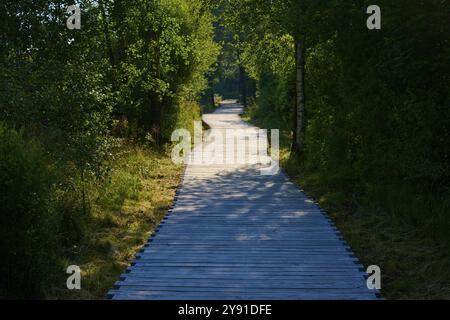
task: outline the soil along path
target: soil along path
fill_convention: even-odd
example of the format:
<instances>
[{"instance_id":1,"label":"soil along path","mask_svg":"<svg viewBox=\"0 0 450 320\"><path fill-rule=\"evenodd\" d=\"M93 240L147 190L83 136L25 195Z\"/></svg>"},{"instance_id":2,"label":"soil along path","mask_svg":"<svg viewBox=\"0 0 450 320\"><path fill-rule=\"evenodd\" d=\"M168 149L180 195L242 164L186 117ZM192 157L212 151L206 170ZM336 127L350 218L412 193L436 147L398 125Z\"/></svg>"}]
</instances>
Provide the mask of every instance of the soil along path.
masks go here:
<instances>
[{"instance_id":1,"label":"soil along path","mask_svg":"<svg viewBox=\"0 0 450 320\"><path fill-rule=\"evenodd\" d=\"M244 129L257 129L239 118L243 108L233 101L225 101L214 113L204 115L203 120L213 129L224 133L226 128L238 130L237 139L227 139L225 132L222 139L215 139L214 148L223 150L226 157L243 149L247 163L231 161L224 163L212 163L219 152L213 154L207 146L195 149L187 166L172 209L132 264L108 294L111 299L174 299L182 300L231 299L377 299L378 292L367 288L364 270L341 237L338 231L319 206L296 187L282 171L272 175L264 174L261 168L266 167L264 156L258 157L258 149L265 148L267 142L258 144L258 134L249 133ZM193 158L204 155L208 163L203 163ZM214 130L207 135L212 142L212 136L217 137Z\"/></svg>"}]
</instances>

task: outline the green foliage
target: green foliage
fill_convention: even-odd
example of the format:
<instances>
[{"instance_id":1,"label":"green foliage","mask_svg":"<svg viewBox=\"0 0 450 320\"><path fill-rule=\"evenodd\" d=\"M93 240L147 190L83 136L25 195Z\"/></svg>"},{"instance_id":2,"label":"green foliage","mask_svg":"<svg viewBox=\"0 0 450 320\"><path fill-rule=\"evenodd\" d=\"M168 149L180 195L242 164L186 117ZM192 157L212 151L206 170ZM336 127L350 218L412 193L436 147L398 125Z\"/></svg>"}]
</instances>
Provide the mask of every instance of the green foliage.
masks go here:
<instances>
[{"instance_id":1,"label":"green foliage","mask_svg":"<svg viewBox=\"0 0 450 320\"><path fill-rule=\"evenodd\" d=\"M449 118L448 97L449 89L440 85L448 76L448 63L441 53L447 49L441 45L450 33L443 15L438 14L443 10L441 2L433 2L426 8L405 3L400 11L398 4L384 3L378 4L384 9L382 33L366 31L362 23L360 28L352 25L338 25L337 33L325 42L320 42L309 49L307 71L307 91L310 98L307 134L309 158L306 163L323 172L324 179L329 178L333 187L349 189L353 192L365 189L367 185L382 185L391 184L401 186L416 185L418 191L445 192L449 186L448 149L446 145L449 138ZM346 20L356 20L359 14L350 7L341 5ZM434 16L436 27L431 29L423 29L427 16ZM405 16L416 16L416 23L405 23ZM404 39L404 34L415 34L413 39Z\"/></svg>"},{"instance_id":2,"label":"green foliage","mask_svg":"<svg viewBox=\"0 0 450 320\"><path fill-rule=\"evenodd\" d=\"M449 5L436 0L426 5L403 1L394 3L387 1L377 3L382 9L382 31L371 31L366 28L367 14L360 8L367 8L369 1L350 2L337 0L326 2L285 0L272 7L266 1L249 0L245 1L224 1L224 20L230 29L248 33L243 44L246 68L251 76L258 81L257 108L254 113L257 117L268 120L271 126L278 126L282 129L291 130L293 122L295 93L294 88L294 39L299 39L307 44L306 61L306 149L300 164L308 170L319 172L321 181L337 192L367 194L373 188L390 185L400 188L414 186L418 195L421 191L445 194L448 190L450 178L448 145L450 129L449 86L442 83L448 83L449 65L446 56L450 49L449 42L450 30L444 13ZM426 27L431 16L434 20L430 27Z\"/></svg>"},{"instance_id":3,"label":"green foliage","mask_svg":"<svg viewBox=\"0 0 450 320\"><path fill-rule=\"evenodd\" d=\"M41 148L34 142L26 142L21 132L7 128L1 123L0 128L0 184L1 188L0 197L1 208L0 217L0 231L1 235L0 254L2 261L0 266L2 275L0 297L36 297L42 294L46 284L49 280L53 271L58 268L56 244L59 235L54 231L59 223L59 219L51 209L51 198L54 176L52 169L48 164L45 154Z\"/></svg>"},{"instance_id":4,"label":"green foliage","mask_svg":"<svg viewBox=\"0 0 450 320\"><path fill-rule=\"evenodd\" d=\"M108 3L109 16L107 18L108 32L115 35L115 40L110 44L113 55L112 59L115 70L115 83L119 90L116 114L127 118L129 122L134 123L148 131L153 131L154 139L159 143L168 141L172 132L176 127L179 114L189 111L183 109L183 103L197 100L200 93L206 88L207 82L205 76L218 55L218 46L213 42L212 15L202 0L189 1L181 0L159 0L154 2L126 1L118 3Z\"/></svg>"},{"instance_id":5,"label":"green foliage","mask_svg":"<svg viewBox=\"0 0 450 320\"><path fill-rule=\"evenodd\" d=\"M173 164L169 155L139 146L132 146L124 145L124 152L115 159L109 166L111 170L108 180L102 181L93 181L87 186L91 197L91 217L89 222L86 226L87 231L84 239L70 258L64 263L72 264L75 260L82 270L82 290L68 290L64 288L65 282L60 283L58 289L50 294L50 298L93 299L104 299L106 294L111 288L147 240L150 234L157 226L166 213L172 202L182 169L182 167Z\"/></svg>"},{"instance_id":6,"label":"green foliage","mask_svg":"<svg viewBox=\"0 0 450 320\"><path fill-rule=\"evenodd\" d=\"M0 255L3 261L1 269L3 275L0 296L11 298L37 298L47 295L52 291L52 287L64 281L64 267L62 263L62 256L71 257L74 253L74 249L82 241L89 218L86 214L82 197L83 183L70 177L64 170L65 167L51 161L49 156L38 142L25 139L23 131L19 131L0 124L0 185L1 189L0 198L2 205L0 213L0 230L2 235L0 249Z\"/></svg>"},{"instance_id":7,"label":"green foliage","mask_svg":"<svg viewBox=\"0 0 450 320\"><path fill-rule=\"evenodd\" d=\"M248 72L258 83L256 107L249 110L261 127L283 129L282 150L283 164L292 176L300 176L299 182L320 197L322 204L334 212L339 212L338 218L345 214L344 235L355 236L351 247L362 248L359 253L370 264L378 260L387 277L387 291L390 297L423 297L427 295L419 290L430 290L430 296L448 297L448 272L443 272L435 265L448 263L448 257L442 258L416 252L414 247L419 241L436 242L429 246L445 256L450 240L449 226L450 180L450 94L449 80L450 26L448 22L449 3L438 0L424 2L403 0L394 2L381 0L376 3L382 9L382 30L368 30L366 26L366 8L373 3L365 0L302 1L290 0L277 1L276 7L271 1L258 0L222 1L225 24L228 28L246 33L245 41L241 45L246 55L245 65ZM304 153L299 157L290 153L286 138L293 139L294 93L295 52L292 41L298 41L306 46L306 137ZM407 248L413 252L406 263L398 262L395 255ZM399 269L412 273L416 283L397 279L403 276ZM437 276L423 275L421 268L436 270ZM427 262L411 261L426 256ZM381 251L392 248L392 256ZM432 279L433 285L428 286L425 282Z\"/></svg>"},{"instance_id":8,"label":"green foliage","mask_svg":"<svg viewBox=\"0 0 450 320\"><path fill-rule=\"evenodd\" d=\"M4 271L6 282L4 296L31 296L42 297L59 276L65 276L63 268L57 269L77 255L78 245L89 237L93 201L98 190L91 190L92 184L103 191L101 198L105 205L118 209L126 199L133 199L141 187L137 178L129 172L112 173L111 168L118 156L118 150L128 143L149 144L154 148L163 149L173 130L180 127L192 128L192 120L199 118L198 98L208 85L207 76L219 52L219 47L213 40L213 17L209 0L173 0L75 1L81 6L81 30L68 30L66 26L66 9L73 1L28 0L20 1L4 0L0 5L0 109L2 142L2 217L0 228L9 232L2 239L0 259L5 260ZM10 225L15 218L19 222L16 229ZM20 133L5 128L24 128ZM20 286L30 289L21 295ZM16 240L12 236L13 231L20 233ZM22 251L23 260L14 256ZM13 252L6 249L10 242ZM111 174L117 174L112 181Z\"/></svg>"}]
</instances>

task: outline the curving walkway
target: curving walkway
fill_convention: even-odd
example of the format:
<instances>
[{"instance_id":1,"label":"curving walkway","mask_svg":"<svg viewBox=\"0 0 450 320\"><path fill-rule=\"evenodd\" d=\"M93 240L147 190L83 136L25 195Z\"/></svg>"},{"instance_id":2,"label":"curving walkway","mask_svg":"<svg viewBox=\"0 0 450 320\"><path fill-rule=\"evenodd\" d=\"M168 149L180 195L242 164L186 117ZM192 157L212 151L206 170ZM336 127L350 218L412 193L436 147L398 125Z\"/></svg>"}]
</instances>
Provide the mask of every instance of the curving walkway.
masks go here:
<instances>
[{"instance_id":1,"label":"curving walkway","mask_svg":"<svg viewBox=\"0 0 450 320\"><path fill-rule=\"evenodd\" d=\"M188 164L173 207L144 248L107 296L113 299L174 299L181 300L216 299L377 299L377 292L366 288L365 273L331 221L316 203L311 200L293 184L283 172L272 175L260 175L260 159L247 164L202 165ZM232 101L226 101L216 112L204 116L204 120L211 128L218 129L231 128L240 129L253 127L239 118L242 107ZM235 148L247 139L253 144L258 142L251 136L236 139ZM226 147L230 141L226 141L219 146ZM202 150L195 150L196 155L201 154Z\"/></svg>"}]
</instances>

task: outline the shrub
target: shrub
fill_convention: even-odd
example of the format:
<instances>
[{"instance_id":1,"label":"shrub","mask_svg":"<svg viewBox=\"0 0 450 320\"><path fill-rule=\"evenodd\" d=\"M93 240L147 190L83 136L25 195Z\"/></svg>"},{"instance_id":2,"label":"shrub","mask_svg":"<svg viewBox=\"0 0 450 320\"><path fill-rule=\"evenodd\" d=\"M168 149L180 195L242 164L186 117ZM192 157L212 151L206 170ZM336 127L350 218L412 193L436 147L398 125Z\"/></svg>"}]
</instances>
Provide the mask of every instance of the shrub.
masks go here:
<instances>
[{"instance_id":1,"label":"shrub","mask_svg":"<svg viewBox=\"0 0 450 320\"><path fill-rule=\"evenodd\" d=\"M22 298L42 296L47 286L54 270L58 268L57 255L57 226L59 222L55 213L51 208L51 196L54 183L54 175L43 151L36 143L26 141L21 131L10 129L0 123L0 204L0 232L1 236L0 249L0 269L1 275L0 296L10 298L18 297Z\"/></svg>"}]
</instances>

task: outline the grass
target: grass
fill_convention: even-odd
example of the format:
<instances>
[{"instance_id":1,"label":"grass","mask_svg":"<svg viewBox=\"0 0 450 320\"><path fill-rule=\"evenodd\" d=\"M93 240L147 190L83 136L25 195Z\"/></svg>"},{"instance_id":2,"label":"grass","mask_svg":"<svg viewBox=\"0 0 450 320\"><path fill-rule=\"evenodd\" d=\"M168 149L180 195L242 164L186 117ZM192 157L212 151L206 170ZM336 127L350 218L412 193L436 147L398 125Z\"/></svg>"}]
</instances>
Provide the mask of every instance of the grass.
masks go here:
<instances>
[{"instance_id":1,"label":"grass","mask_svg":"<svg viewBox=\"0 0 450 320\"><path fill-rule=\"evenodd\" d=\"M366 268L370 265L377 265L381 268L382 294L385 299L450 299L450 253L448 249L449 244L445 234L436 234L435 230L448 230L447 225L438 228L437 224L448 221L447 216L436 222L432 219L449 213L447 200L429 194L428 199L412 199L410 192L392 189L382 194L388 194L389 198L377 198L363 199L356 196L350 196L335 190L322 181L318 172L307 171L290 153L290 137L288 132L280 132L280 163L295 183L302 186L306 193L315 198L328 213L360 261ZM270 121L255 118L251 110L242 118L262 128L272 128Z\"/></svg>"},{"instance_id":2,"label":"grass","mask_svg":"<svg viewBox=\"0 0 450 320\"><path fill-rule=\"evenodd\" d=\"M58 287L53 289L49 298L64 299L104 299L107 292L119 278L129 264L168 210L173 200L183 166L174 165L169 157L163 152L150 151L139 148L129 148L113 165L109 179L100 183L93 183L90 187L91 218L87 226L86 236L81 246L75 249L75 254L65 262L66 266L74 264L80 266L82 272L81 281L81 290L69 290L65 288L65 283Z\"/></svg>"},{"instance_id":3,"label":"grass","mask_svg":"<svg viewBox=\"0 0 450 320\"><path fill-rule=\"evenodd\" d=\"M314 174L294 169L287 164L287 171L296 183L301 185L328 213L345 238L360 261L366 267L374 264L380 266L382 273L382 296L387 299L450 299L450 257L447 244L422 234L419 228L392 214L392 210L379 208L369 204L362 205L353 199L349 199L342 193L337 193L329 190L320 184L320 180ZM399 203L389 206L393 207ZM405 207L409 204L405 203Z\"/></svg>"}]
</instances>

